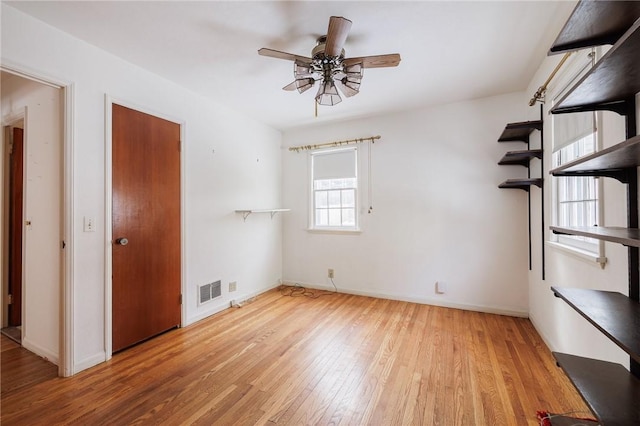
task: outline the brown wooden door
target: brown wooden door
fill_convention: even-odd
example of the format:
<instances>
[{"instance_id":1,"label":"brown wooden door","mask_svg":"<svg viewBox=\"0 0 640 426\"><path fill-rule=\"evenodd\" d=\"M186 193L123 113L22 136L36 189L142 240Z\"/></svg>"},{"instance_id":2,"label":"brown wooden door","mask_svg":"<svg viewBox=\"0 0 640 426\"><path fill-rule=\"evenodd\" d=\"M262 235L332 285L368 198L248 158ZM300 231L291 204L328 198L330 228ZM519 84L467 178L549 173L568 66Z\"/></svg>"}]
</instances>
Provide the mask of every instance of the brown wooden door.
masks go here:
<instances>
[{"instance_id":1,"label":"brown wooden door","mask_svg":"<svg viewBox=\"0 0 640 426\"><path fill-rule=\"evenodd\" d=\"M9 183L9 245L8 249L9 255L9 261L8 270L9 276L8 291L11 296L11 303L8 310L9 318L9 326L20 326L22 318L22 283L23 223L23 197L24 193L23 166L24 149L23 144L23 129L12 128L12 146L10 158Z\"/></svg>"},{"instance_id":2,"label":"brown wooden door","mask_svg":"<svg viewBox=\"0 0 640 426\"><path fill-rule=\"evenodd\" d=\"M180 325L181 311L180 164L180 125L169 121L114 104L112 110L112 130L113 220L112 227L113 233L112 256L113 262L112 291L112 351L117 351Z\"/></svg>"}]
</instances>

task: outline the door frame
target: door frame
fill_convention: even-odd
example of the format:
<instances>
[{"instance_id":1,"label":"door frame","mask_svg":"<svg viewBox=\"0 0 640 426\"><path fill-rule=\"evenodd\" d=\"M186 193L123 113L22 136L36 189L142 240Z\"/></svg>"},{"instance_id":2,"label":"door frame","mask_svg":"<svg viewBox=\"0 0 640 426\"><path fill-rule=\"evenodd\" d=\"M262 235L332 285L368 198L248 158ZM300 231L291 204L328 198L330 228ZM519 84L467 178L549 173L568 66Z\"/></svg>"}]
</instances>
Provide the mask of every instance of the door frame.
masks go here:
<instances>
[{"instance_id":1,"label":"door frame","mask_svg":"<svg viewBox=\"0 0 640 426\"><path fill-rule=\"evenodd\" d=\"M62 123L63 131L62 146L62 163L61 168L63 177L61 206L62 204L61 243L64 247L61 251L61 284L59 304L60 309L59 332L58 376L67 377L75 375L74 330L74 292L75 286L73 273L74 269L74 231L73 224L75 219L74 200L74 166L75 90L75 84L47 74L39 70L34 70L19 64L4 60L0 66L0 70L27 79L62 90ZM27 142L26 137L28 130L25 122L25 147ZM23 316L25 311L24 306L25 298L23 298Z\"/></svg>"},{"instance_id":2,"label":"door frame","mask_svg":"<svg viewBox=\"0 0 640 426\"><path fill-rule=\"evenodd\" d=\"M180 128L180 234L181 277L180 290L182 295L186 294L186 269L184 264L186 257L185 230L186 204L185 200L186 178L185 168L186 160L185 144L186 124L184 120L158 111L154 109L120 98L113 97L105 93L105 229L105 337L105 344L106 360L111 359L113 351L112 346L112 312L113 304L112 293L113 283L112 276L113 272L112 243L113 239L112 224L113 207L112 198L113 191L112 158L112 105L116 104L178 124ZM180 327L184 326L186 317L186 300L183 295L181 309L181 316Z\"/></svg>"}]
</instances>

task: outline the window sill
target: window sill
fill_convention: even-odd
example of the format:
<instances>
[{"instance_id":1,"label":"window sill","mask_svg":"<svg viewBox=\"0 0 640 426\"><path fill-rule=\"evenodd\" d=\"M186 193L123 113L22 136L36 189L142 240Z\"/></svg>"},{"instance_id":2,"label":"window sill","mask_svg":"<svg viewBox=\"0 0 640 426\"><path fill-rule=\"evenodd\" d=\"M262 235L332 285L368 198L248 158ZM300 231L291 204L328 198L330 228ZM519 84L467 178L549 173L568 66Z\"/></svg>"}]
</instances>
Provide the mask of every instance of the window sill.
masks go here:
<instances>
[{"instance_id":1,"label":"window sill","mask_svg":"<svg viewBox=\"0 0 640 426\"><path fill-rule=\"evenodd\" d=\"M560 243L552 241L547 241L546 244L550 247L570 255L581 260L583 260L589 263L594 263L599 264L602 269L604 269L607 262L607 258L603 256L599 256L595 253L583 250Z\"/></svg>"},{"instance_id":2,"label":"window sill","mask_svg":"<svg viewBox=\"0 0 640 426\"><path fill-rule=\"evenodd\" d=\"M359 229L340 229L320 228L307 228L307 232L311 233L322 234L334 234L353 235L357 235L363 232Z\"/></svg>"}]
</instances>

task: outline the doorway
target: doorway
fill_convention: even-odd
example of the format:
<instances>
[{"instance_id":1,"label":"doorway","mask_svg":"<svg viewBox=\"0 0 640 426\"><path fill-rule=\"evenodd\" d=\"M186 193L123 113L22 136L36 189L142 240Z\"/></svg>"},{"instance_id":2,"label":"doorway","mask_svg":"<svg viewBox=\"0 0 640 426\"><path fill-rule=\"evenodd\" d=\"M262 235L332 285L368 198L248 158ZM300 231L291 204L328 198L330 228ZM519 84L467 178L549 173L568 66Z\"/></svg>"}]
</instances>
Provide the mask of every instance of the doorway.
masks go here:
<instances>
[{"instance_id":1,"label":"doorway","mask_svg":"<svg viewBox=\"0 0 640 426\"><path fill-rule=\"evenodd\" d=\"M24 167L23 143L24 139L24 119L22 118L16 122L4 128L6 161L7 170L5 187L7 192L5 206L5 210L8 221L5 228L8 237L6 242L7 256L7 271L8 275L7 290L7 324L2 329L2 333L20 345L22 341L21 329L22 323L22 275L23 265L22 261L23 251L23 205L24 199L23 195L24 181L23 177Z\"/></svg>"},{"instance_id":2,"label":"doorway","mask_svg":"<svg viewBox=\"0 0 640 426\"><path fill-rule=\"evenodd\" d=\"M63 338L61 311L63 289L65 256L62 247L65 217L63 203L65 183L64 175L65 159L65 92L63 88L18 73L8 72L3 67L1 71L2 89L2 123L3 127L2 196L1 218L3 239L2 250L2 326L18 333L6 335L13 337L26 349L58 365L60 373L64 375Z\"/></svg>"},{"instance_id":3,"label":"doorway","mask_svg":"<svg viewBox=\"0 0 640 426\"><path fill-rule=\"evenodd\" d=\"M112 251L112 352L116 352L181 325L181 179L180 124L112 103Z\"/></svg>"},{"instance_id":4,"label":"doorway","mask_svg":"<svg viewBox=\"0 0 640 426\"><path fill-rule=\"evenodd\" d=\"M9 156L9 211L8 254L9 260L8 271L9 275L8 288L8 327L20 327L22 323L22 273L23 265L22 260L23 238L22 232L23 216L24 186L23 173L24 169L23 164L24 155L23 142L24 130L20 127L10 127Z\"/></svg>"}]
</instances>

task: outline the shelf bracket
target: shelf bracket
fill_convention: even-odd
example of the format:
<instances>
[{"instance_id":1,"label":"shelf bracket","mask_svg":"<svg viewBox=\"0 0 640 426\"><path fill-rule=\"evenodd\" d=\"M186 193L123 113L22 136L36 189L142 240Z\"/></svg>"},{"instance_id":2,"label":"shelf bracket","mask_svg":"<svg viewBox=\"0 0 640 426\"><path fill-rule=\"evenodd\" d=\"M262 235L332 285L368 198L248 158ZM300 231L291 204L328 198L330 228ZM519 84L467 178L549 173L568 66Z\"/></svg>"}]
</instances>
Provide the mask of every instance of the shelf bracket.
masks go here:
<instances>
[{"instance_id":1,"label":"shelf bracket","mask_svg":"<svg viewBox=\"0 0 640 426\"><path fill-rule=\"evenodd\" d=\"M282 212L290 211L290 209L258 209L256 210L236 210L236 213L238 213L242 214L243 219L246 223L246 219L253 213L269 213L272 220L277 213Z\"/></svg>"},{"instance_id":2,"label":"shelf bracket","mask_svg":"<svg viewBox=\"0 0 640 426\"><path fill-rule=\"evenodd\" d=\"M562 172L553 173L553 175L558 177L567 176L592 177L607 177L615 179L624 184L628 184L632 178L628 170L624 169L620 169L616 170L589 170L574 172L570 172L566 173Z\"/></svg>"}]
</instances>

